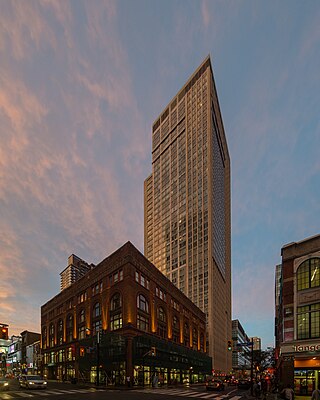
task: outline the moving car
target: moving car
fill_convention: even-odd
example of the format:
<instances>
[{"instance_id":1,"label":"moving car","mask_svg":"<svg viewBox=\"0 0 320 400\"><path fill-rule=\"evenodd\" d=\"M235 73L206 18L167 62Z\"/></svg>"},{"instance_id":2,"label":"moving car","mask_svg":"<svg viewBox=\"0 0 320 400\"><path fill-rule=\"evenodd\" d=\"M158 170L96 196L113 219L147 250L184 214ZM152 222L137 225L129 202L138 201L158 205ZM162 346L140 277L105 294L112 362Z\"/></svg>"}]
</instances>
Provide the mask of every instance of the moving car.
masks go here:
<instances>
[{"instance_id":1,"label":"moving car","mask_svg":"<svg viewBox=\"0 0 320 400\"><path fill-rule=\"evenodd\" d=\"M219 379L210 379L206 381L206 390L224 390L225 387L223 381Z\"/></svg>"},{"instance_id":2,"label":"moving car","mask_svg":"<svg viewBox=\"0 0 320 400\"><path fill-rule=\"evenodd\" d=\"M20 388L23 387L27 388L28 389L35 389L39 388L40 390L41 388L43 389L47 388L47 381L40 376L38 375L22 375L19 381Z\"/></svg>"},{"instance_id":3,"label":"moving car","mask_svg":"<svg viewBox=\"0 0 320 400\"><path fill-rule=\"evenodd\" d=\"M8 380L7 380L4 378L0 378L0 390L9 390L9 384Z\"/></svg>"}]
</instances>

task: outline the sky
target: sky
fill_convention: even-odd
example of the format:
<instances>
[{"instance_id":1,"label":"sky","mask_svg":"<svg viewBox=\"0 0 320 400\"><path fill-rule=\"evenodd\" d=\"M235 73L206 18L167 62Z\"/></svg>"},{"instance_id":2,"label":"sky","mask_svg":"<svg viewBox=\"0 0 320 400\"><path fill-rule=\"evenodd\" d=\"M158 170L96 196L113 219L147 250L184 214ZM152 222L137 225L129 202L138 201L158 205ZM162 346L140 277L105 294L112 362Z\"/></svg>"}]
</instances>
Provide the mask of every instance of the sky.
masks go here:
<instances>
[{"instance_id":1,"label":"sky","mask_svg":"<svg viewBox=\"0 0 320 400\"><path fill-rule=\"evenodd\" d=\"M60 273L67 265L68 255L75 254L89 263L98 263L129 240L143 253L143 181L151 172L151 128L154 121L209 53L211 58L231 161L232 201L232 318L239 320L248 335L262 337L262 348L274 345L274 267L281 262L281 246L320 233L320 111L320 2L316 0L297 1L187 0L107 0L27 0L0 0L0 322L10 324L10 334L18 334L24 330L40 332L40 306L60 291Z\"/></svg>"}]
</instances>

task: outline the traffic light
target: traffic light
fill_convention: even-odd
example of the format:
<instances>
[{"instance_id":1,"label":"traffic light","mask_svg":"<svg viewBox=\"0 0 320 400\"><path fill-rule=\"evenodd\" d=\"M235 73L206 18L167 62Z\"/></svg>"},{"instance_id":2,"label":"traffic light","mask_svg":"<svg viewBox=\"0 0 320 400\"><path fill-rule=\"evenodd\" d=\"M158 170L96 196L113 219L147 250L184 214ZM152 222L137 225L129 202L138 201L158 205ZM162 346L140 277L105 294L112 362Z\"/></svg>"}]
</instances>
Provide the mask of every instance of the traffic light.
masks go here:
<instances>
[{"instance_id":1,"label":"traffic light","mask_svg":"<svg viewBox=\"0 0 320 400\"><path fill-rule=\"evenodd\" d=\"M80 352L80 357L84 357L85 355L85 348L84 347L80 347L79 354Z\"/></svg>"},{"instance_id":2,"label":"traffic light","mask_svg":"<svg viewBox=\"0 0 320 400\"><path fill-rule=\"evenodd\" d=\"M228 351L232 351L232 342L233 341L229 340L228 339L227 346Z\"/></svg>"},{"instance_id":3,"label":"traffic light","mask_svg":"<svg viewBox=\"0 0 320 400\"><path fill-rule=\"evenodd\" d=\"M2 327L1 330L1 334L0 338L4 340L8 340L8 328L6 327Z\"/></svg>"},{"instance_id":4,"label":"traffic light","mask_svg":"<svg viewBox=\"0 0 320 400\"><path fill-rule=\"evenodd\" d=\"M156 356L156 347L151 347L151 356Z\"/></svg>"}]
</instances>

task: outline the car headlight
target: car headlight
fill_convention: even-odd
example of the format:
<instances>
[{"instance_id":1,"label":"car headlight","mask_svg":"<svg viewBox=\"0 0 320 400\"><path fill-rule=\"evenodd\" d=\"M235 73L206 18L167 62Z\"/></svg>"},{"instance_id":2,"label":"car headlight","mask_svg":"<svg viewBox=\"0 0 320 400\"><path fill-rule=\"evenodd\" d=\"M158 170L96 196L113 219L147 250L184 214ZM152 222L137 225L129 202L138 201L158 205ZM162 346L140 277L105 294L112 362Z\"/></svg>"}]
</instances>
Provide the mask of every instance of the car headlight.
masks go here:
<instances>
[{"instance_id":1,"label":"car headlight","mask_svg":"<svg viewBox=\"0 0 320 400\"><path fill-rule=\"evenodd\" d=\"M45 381L42 383L45 385L47 385L47 382Z\"/></svg>"},{"instance_id":2,"label":"car headlight","mask_svg":"<svg viewBox=\"0 0 320 400\"><path fill-rule=\"evenodd\" d=\"M8 386L10 384L8 382L4 382L4 386Z\"/></svg>"},{"instance_id":3,"label":"car headlight","mask_svg":"<svg viewBox=\"0 0 320 400\"><path fill-rule=\"evenodd\" d=\"M34 382L29 382L30 385L34 385Z\"/></svg>"}]
</instances>

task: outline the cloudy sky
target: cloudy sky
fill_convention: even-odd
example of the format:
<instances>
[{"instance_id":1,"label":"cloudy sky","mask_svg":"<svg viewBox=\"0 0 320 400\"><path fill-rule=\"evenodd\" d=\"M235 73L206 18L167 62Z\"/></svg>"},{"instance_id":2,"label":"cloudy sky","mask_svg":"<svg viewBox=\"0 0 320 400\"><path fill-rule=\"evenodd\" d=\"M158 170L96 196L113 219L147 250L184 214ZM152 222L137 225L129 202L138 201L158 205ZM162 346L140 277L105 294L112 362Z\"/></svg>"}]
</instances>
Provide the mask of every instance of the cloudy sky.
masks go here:
<instances>
[{"instance_id":1,"label":"cloudy sky","mask_svg":"<svg viewBox=\"0 0 320 400\"><path fill-rule=\"evenodd\" d=\"M40 332L40 305L59 292L59 274L66 266L68 257L72 252L90 263L97 263L129 239L143 252L143 181L151 171L151 127L154 120L207 55L211 55L232 165L232 231L233 317L240 320L249 336L261 336L263 348L273 344L274 298L274 268L281 261L280 250L284 244L320 233L320 125L319 121L320 91L320 4L318 0L297 1L159 0L86 0L0 1L0 322L10 324L10 334L17 334L26 329Z\"/></svg>"}]
</instances>

